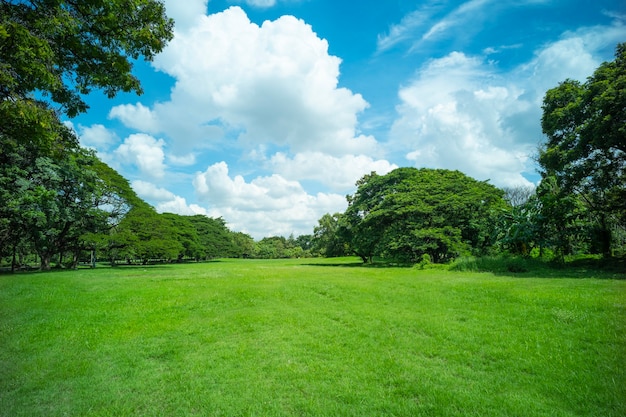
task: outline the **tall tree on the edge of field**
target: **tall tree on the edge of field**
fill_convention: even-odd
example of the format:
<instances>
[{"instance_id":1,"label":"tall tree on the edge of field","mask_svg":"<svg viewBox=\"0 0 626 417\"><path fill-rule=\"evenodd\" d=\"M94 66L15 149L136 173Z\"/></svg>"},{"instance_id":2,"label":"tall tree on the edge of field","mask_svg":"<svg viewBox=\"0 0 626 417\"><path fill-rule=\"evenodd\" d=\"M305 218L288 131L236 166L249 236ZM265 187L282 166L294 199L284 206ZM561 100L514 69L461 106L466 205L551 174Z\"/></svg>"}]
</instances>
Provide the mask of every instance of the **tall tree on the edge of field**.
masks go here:
<instances>
[{"instance_id":1,"label":"tall tree on the edge of field","mask_svg":"<svg viewBox=\"0 0 626 417\"><path fill-rule=\"evenodd\" d=\"M492 226L495 222L493 216L506 205L503 197L503 191L485 182L475 180L458 171L435 169L398 168L383 176L372 173L365 176L357 182L357 192L348 198L348 207L343 217L341 229L350 239L351 249L366 262L371 262L373 256L379 255L404 262L418 262L427 254L433 262L444 262L464 253L481 253L491 245Z\"/></svg>"},{"instance_id":2,"label":"tall tree on the edge of field","mask_svg":"<svg viewBox=\"0 0 626 417\"><path fill-rule=\"evenodd\" d=\"M313 243L316 250L325 257L332 257L345 256L347 243L343 241L340 232L339 234L340 221L343 214L341 213L330 214L326 212L318 221L318 225L314 227Z\"/></svg>"},{"instance_id":3,"label":"tall tree on the edge of field","mask_svg":"<svg viewBox=\"0 0 626 417\"><path fill-rule=\"evenodd\" d=\"M575 193L584 200L598 227L602 254L611 255L612 228L617 227L624 229L626 225L626 43L617 45L615 60L601 64L585 83L572 80L566 80L546 93L543 103L542 128L547 140L540 150L539 159L544 178L555 177L563 198Z\"/></svg>"},{"instance_id":4,"label":"tall tree on the edge of field","mask_svg":"<svg viewBox=\"0 0 626 417\"><path fill-rule=\"evenodd\" d=\"M43 189L53 185L54 181L45 182L36 186L37 193L27 196L18 194L36 189L29 186L32 179L41 175L39 168L56 170L70 154L81 160L81 152L76 137L60 121L60 114L64 113L70 117L87 110L87 106L81 97L94 88L100 89L111 98L119 91L141 92L140 82L132 73L132 60L142 58L150 61L172 37L173 21L166 17L163 4L155 0L88 0L84 1L52 0L0 0L0 121L0 240L0 246L15 248L23 244L26 223L21 205L23 197L36 200L46 194L50 199L53 193L63 193L62 189ZM51 108L52 103L59 106L55 109Z\"/></svg>"}]
</instances>

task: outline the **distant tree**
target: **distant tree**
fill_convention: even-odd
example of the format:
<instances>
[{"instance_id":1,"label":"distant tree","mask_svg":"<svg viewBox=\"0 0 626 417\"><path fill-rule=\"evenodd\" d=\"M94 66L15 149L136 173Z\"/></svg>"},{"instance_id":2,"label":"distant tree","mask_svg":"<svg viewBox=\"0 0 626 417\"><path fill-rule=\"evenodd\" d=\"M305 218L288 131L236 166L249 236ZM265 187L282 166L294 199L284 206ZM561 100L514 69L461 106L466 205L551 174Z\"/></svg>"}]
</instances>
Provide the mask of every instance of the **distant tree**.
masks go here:
<instances>
[{"instance_id":1,"label":"distant tree","mask_svg":"<svg viewBox=\"0 0 626 417\"><path fill-rule=\"evenodd\" d=\"M180 243L182 249L177 256L177 261L182 262L184 258L190 258L196 260L203 258L204 252L198 232L194 224L191 220L190 216L186 216L170 213L164 213L159 216L166 220L173 228L173 235L169 238L179 243Z\"/></svg>"},{"instance_id":2,"label":"distant tree","mask_svg":"<svg viewBox=\"0 0 626 417\"><path fill-rule=\"evenodd\" d=\"M256 257L263 259L274 259L285 258L289 257L287 250L287 239L282 236L275 236L271 237L266 237L262 239L256 243Z\"/></svg>"},{"instance_id":3,"label":"distant tree","mask_svg":"<svg viewBox=\"0 0 626 417\"><path fill-rule=\"evenodd\" d=\"M300 235L295 239L295 243L298 247L302 248L303 251L310 254L314 247L314 239L313 235L307 234L303 234L305 235Z\"/></svg>"},{"instance_id":4,"label":"distant tree","mask_svg":"<svg viewBox=\"0 0 626 417\"><path fill-rule=\"evenodd\" d=\"M477 181L457 171L407 168L399 168L383 176L373 173L365 176L357 182L357 192L348 198L349 205L345 215L346 229L351 238L352 249L365 261L371 261L373 256L379 255L407 262L418 262L425 254L434 262L443 262L464 253L481 252L491 245L492 226L495 212L505 206L502 191L487 183Z\"/></svg>"},{"instance_id":5,"label":"distant tree","mask_svg":"<svg viewBox=\"0 0 626 417\"><path fill-rule=\"evenodd\" d=\"M249 235L242 232L231 232L231 239L233 246L233 251L232 256L238 258L247 258L254 257L256 249L254 239Z\"/></svg>"},{"instance_id":6,"label":"distant tree","mask_svg":"<svg viewBox=\"0 0 626 417\"><path fill-rule=\"evenodd\" d=\"M116 233L125 239L124 254L130 258L127 259L138 259L144 264L152 260L159 260L168 261L178 259L180 254L184 252L184 245L178 240L177 230L167 216L160 215L151 207L138 207L132 209L124 218L116 229Z\"/></svg>"},{"instance_id":7,"label":"distant tree","mask_svg":"<svg viewBox=\"0 0 626 417\"><path fill-rule=\"evenodd\" d=\"M541 203L538 197L534 194L527 199L524 192L521 199L519 194L511 194L505 189L505 198L510 204L512 200L516 203L502 210L500 215L497 220L495 230L497 244L504 250L511 253L524 256L530 256L531 252L535 247L539 247L541 251L546 245L545 237L541 227L543 220L541 213Z\"/></svg>"},{"instance_id":8,"label":"distant tree","mask_svg":"<svg viewBox=\"0 0 626 417\"><path fill-rule=\"evenodd\" d=\"M503 198L513 207L517 207L522 206L535 196L536 187L532 186L528 185L529 186L521 186L505 187L503 188L504 194Z\"/></svg>"},{"instance_id":9,"label":"distant tree","mask_svg":"<svg viewBox=\"0 0 626 417\"><path fill-rule=\"evenodd\" d=\"M325 257L331 257L346 256L347 244L340 233L340 220L343 215L342 213L336 213L332 215L327 213L318 220L318 225L314 227L313 244L315 250Z\"/></svg>"},{"instance_id":10,"label":"distant tree","mask_svg":"<svg viewBox=\"0 0 626 417\"><path fill-rule=\"evenodd\" d=\"M538 232L542 243L554 249L559 259L563 260L564 256L578 251L587 252L590 236L590 221L589 212L584 201L579 194L571 193L564 193L560 187L558 179L553 176L546 176L542 181L536 191L540 206L540 211L537 222Z\"/></svg>"},{"instance_id":11,"label":"distant tree","mask_svg":"<svg viewBox=\"0 0 626 417\"><path fill-rule=\"evenodd\" d=\"M569 200L575 195L584 203L595 222L599 232L597 237L601 243L601 252L606 256L611 255L612 231L616 227L626 229L626 42L617 46L615 61L603 63L585 83L572 80L566 80L546 93L543 104L542 129L548 140L540 149L539 160L543 176L558 189L557 200ZM559 227L556 223L564 220L563 216L555 216L553 220L553 227Z\"/></svg>"},{"instance_id":12,"label":"distant tree","mask_svg":"<svg viewBox=\"0 0 626 417\"><path fill-rule=\"evenodd\" d=\"M218 218L213 218L202 215L188 216L196 231L199 238L200 246L201 259L209 259L221 257L233 257L237 256L237 251L234 244L232 233L228 228L224 219L220 217Z\"/></svg>"}]
</instances>

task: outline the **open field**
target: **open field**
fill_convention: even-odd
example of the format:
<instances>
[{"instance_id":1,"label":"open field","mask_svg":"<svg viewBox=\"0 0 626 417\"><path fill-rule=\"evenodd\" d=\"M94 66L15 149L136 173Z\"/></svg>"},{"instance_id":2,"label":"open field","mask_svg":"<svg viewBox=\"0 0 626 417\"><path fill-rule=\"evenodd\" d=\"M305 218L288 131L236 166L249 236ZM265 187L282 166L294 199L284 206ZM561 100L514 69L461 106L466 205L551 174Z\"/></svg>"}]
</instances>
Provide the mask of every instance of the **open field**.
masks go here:
<instances>
[{"instance_id":1,"label":"open field","mask_svg":"<svg viewBox=\"0 0 626 417\"><path fill-rule=\"evenodd\" d=\"M586 278L542 278L402 268L357 268L346 260L224 261L211 263L0 275L0 416L482 416L582 416L623 417L626 413L626 280Z\"/></svg>"}]
</instances>

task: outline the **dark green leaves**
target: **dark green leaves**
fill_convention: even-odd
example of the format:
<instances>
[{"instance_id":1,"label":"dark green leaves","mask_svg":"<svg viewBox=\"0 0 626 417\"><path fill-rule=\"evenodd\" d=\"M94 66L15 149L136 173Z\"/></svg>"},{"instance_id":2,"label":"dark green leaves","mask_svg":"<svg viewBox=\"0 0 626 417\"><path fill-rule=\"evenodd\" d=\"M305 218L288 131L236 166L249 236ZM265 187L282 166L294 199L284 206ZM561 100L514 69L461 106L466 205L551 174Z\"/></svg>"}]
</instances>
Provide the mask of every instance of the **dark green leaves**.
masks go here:
<instances>
[{"instance_id":1,"label":"dark green leaves","mask_svg":"<svg viewBox=\"0 0 626 417\"><path fill-rule=\"evenodd\" d=\"M574 194L585 203L590 214L594 215L597 223L604 231L603 235L608 240L603 243L605 255L609 255L611 243L610 231L613 226L626 227L626 44L620 44L617 48L615 61L603 63L584 84L571 80L567 80L545 94L543 106L542 128L548 139L540 150L539 161L545 178L552 177L558 186L560 199L564 201Z\"/></svg>"},{"instance_id":2,"label":"dark green leaves","mask_svg":"<svg viewBox=\"0 0 626 417\"><path fill-rule=\"evenodd\" d=\"M153 0L94 0L66 1L56 0L23 2L3 0L0 4L0 100L8 98L25 99L29 93L40 92L62 106L64 112L71 117L88 109L80 95L89 93L92 88L100 88L111 98L119 91L142 93L139 81L131 72L132 68L131 60L142 58L150 60L161 51L172 37L173 21L166 17L163 3Z\"/></svg>"},{"instance_id":3,"label":"dark green leaves","mask_svg":"<svg viewBox=\"0 0 626 417\"><path fill-rule=\"evenodd\" d=\"M457 171L407 168L399 168L384 176L369 174L359 181L356 194L348 198L349 205L344 217L353 250L366 261L377 254L407 262L416 262L426 253L434 262L442 262L467 252L484 250L489 244L492 211L504 205L503 192L492 185L474 180Z\"/></svg>"}]
</instances>

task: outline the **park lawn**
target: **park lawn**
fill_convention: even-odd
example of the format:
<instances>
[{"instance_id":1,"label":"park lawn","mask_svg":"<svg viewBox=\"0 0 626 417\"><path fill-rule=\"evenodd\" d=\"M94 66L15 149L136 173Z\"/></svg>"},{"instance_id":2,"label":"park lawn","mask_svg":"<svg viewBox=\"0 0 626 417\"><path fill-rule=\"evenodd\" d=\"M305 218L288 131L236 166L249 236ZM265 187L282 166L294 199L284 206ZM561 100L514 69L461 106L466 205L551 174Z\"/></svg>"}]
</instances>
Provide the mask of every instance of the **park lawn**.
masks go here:
<instances>
[{"instance_id":1,"label":"park lawn","mask_svg":"<svg viewBox=\"0 0 626 417\"><path fill-rule=\"evenodd\" d=\"M200 264L84 269L76 271L0 275L0 416L518 416L582 416L623 417L626 413L626 280L587 278L552 278L396 268L368 268L356 266L353 260L303 260L228 260Z\"/></svg>"}]
</instances>

